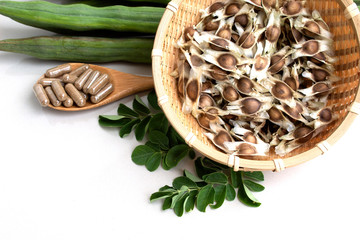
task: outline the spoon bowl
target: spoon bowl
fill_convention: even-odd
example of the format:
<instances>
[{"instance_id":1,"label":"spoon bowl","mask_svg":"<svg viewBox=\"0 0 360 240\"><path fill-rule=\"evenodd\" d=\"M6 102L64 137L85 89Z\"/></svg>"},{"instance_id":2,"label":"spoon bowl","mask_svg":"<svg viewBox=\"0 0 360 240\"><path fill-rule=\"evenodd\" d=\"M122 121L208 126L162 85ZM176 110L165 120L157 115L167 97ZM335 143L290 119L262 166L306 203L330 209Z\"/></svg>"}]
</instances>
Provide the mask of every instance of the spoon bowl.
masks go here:
<instances>
[{"instance_id":1,"label":"spoon bowl","mask_svg":"<svg viewBox=\"0 0 360 240\"><path fill-rule=\"evenodd\" d=\"M95 104L90 102L89 99L84 107L79 107L74 104L72 107L68 107L60 106L56 107L51 104L48 105L48 107L58 110L63 111L79 111L91 109L99 107L113 102L134 94L152 89L154 86L154 82L152 77L140 76L126 73L115 70L97 65L89 64L91 69L100 71L101 73L105 73L109 75L110 81L113 85L114 91L101 101ZM83 65L83 63L70 63L73 70ZM44 78L46 75L42 75L37 82L39 83L40 79Z\"/></svg>"}]
</instances>

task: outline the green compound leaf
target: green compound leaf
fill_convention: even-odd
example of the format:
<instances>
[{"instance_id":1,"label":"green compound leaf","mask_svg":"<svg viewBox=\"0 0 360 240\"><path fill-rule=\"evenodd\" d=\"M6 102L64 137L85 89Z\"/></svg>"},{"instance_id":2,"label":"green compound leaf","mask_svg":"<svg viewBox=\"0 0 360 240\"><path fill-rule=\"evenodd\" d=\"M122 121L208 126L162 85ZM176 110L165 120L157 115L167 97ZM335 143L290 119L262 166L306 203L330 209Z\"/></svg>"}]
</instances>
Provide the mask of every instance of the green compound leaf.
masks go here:
<instances>
[{"instance_id":1,"label":"green compound leaf","mask_svg":"<svg viewBox=\"0 0 360 240\"><path fill-rule=\"evenodd\" d=\"M207 185L200 190L198 196L196 200L196 205L198 210L202 212L205 212L208 205L213 203L214 201L215 195L215 191L212 185L208 184L210 185Z\"/></svg>"},{"instance_id":2,"label":"green compound leaf","mask_svg":"<svg viewBox=\"0 0 360 240\"><path fill-rule=\"evenodd\" d=\"M241 174L241 172L236 172L233 170L231 170L231 181L232 185L234 188L238 188L242 183Z\"/></svg>"},{"instance_id":3,"label":"green compound leaf","mask_svg":"<svg viewBox=\"0 0 360 240\"><path fill-rule=\"evenodd\" d=\"M147 159L145 163L145 167L151 172L155 171L160 165L162 156L163 155L159 152L155 152Z\"/></svg>"},{"instance_id":4,"label":"green compound leaf","mask_svg":"<svg viewBox=\"0 0 360 240\"><path fill-rule=\"evenodd\" d=\"M152 142L149 141L145 143L145 145L150 147L157 152L160 152L161 150L160 146L157 144L152 143Z\"/></svg>"},{"instance_id":5,"label":"green compound leaf","mask_svg":"<svg viewBox=\"0 0 360 240\"><path fill-rule=\"evenodd\" d=\"M172 202L172 196L168 196L170 197L165 198L162 206L162 210L166 210L171 208Z\"/></svg>"},{"instance_id":6,"label":"green compound leaf","mask_svg":"<svg viewBox=\"0 0 360 240\"><path fill-rule=\"evenodd\" d=\"M189 178L184 176L181 176L174 179L172 184L173 188L180 190L181 188L181 187L185 186L189 188L197 188L197 187L196 183Z\"/></svg>"},{"instance_id":7,"label":"green compound leaf","mask_svg":"<svg viewBox=\"0 0 360 240\"><path fill-rule=\"evenodd\" d=\"M226 185L218 185L214 187L215 193L215 200L216 204L209 206L213 209L216 209L222 206L226 198Z\"/></svg>"},{"instance_id":8,"label":"green compound leaf","mask_svg":"<svg viewBox=\"0 0 360 240\"><path fill-rule=\"evenodd\" d=\"M167 133L169 126L168 121L164 113L159 113L155 115L154 115L150 121L149 124L148 131L150 132L154 130L156 130L160 131L164 133Z\"/></svg>"},{"instance_id":9,"label":"green compound leaf","mask_svg":"<svg viewBox=\"0 0 360 240\"><path fill-rule=\"evenodd\" d=\"M174 190L173 192L168 191L166 192L159 192L161 191L153 193L150 197L150 201L152 202L158 200L167 198L175 194Z\"/></svg>"},{"instance_id":10,"label":"green compound leaf","mask_svg":"<svg viewBox=\"0 0 360 240\"><path fill-rule=\"evenodd\" d=\"M226 184L228 182L228 178L224 173L220 172L216 172L203 176L203 178L206 183L219 184Z\"/></svg>"},{"instance_id":11,"label":"green compound leaf","mask_svg":"<svg viewBox=\"0 0 360 240\"><path fill-rule=\"evenodd\" d=\"M100 115L98 121L100 126L107 127L121 127L125 125L126 124L131 121L131 119L123 116L115 115Z\"/></svg>"},{"instance_id":12,"label":"green compound leaf","mask_svg":"<svg viewBox=\"0 0 360 240\"><path fill-rule=\"evenodd\" d=\"M136 127L136 126L140 121L140 119L135 119L131 121L126 124L120 129L119 136L122 138L129 134L130 132L131 134L132 129Z\"/></svg>"},{"instance_id":13,"label":"green compound leaf","mask_svg":"<svg viewBox=\"0 0 360 240\"><path fill-rule=\"evenodd\" d=\"M203 180L193 174L189 171L188 170L184 170L184 176L185 176L190 179L194 182L203 182Z\"/></svg>"},{"instance_id":14,"label":"green compound leaf","mask_svg":"<svg viewBox=\"0 0 360 240\"><path fill-rule=\"evenodd\" d=\"M160 148L165 150L169 149L169 140L167 136L162 132L157 130L152 130L154 131L150 131L148 137L150 142L152 142L152 143L160 146Z\"/></svg>"},{"instance_id":15,"label":"green compound leaf","mask_svg":"<svg viewBox=\"0 0 360 240\"><path fill-rule=\"evenodd\" d=\"M135 117L139 117L139 114L125 105L124 104L120 104L117 111L118 113L118 115L126 117L131 117L131 118Z\"/></svg>"},{"instance_id":16,"label":"green compound leaf","mask_svg":"<svg viewBox=\"0 0 360 240\"><path fill-rule=\"evenodd\" d=\"M171 148L166 155L165 160L165 164L168 166L166 167L172 168L176 166L177 166L178 163L187 156L189 149L189 147L185 144L180 144L182 145L177 145Z\"/></svg>"},{"instance_id":17,"label":"green compound leaf","mask_svg":"<svg viewBox=\"0 0 360 240\"><path fill-rule=\"evenodd\" d=\"M242 173L244 174L244 177L246 177L256 181L264 181L264 174L260 171L256 171L252 172L246 172Z\"/></svg>"},{"instance_id":18,"label":"green compound leaf","mask_svg":"<svg viewBox=\"0 0 360 240\"><path fill-rule=\"evenodd\" d=\"M236 191L234 187L230 184L227 184L226 187L226 200L231 201L233 201L236 197Z\"/></svg>"},{"instance_id":19,"label":"green compound leaf","mask_svg":"<svg viewBox=\"0 0 360 240\"><path fill-rule=\"evenodd\" d=\"M137 126L135 130L135 136L137 141L139 141L143 140L144 137L146 133L148 126L148 124L151 118L151 116L148 116L146 117L142 120L141 121Z\"/></svg>"},{"instance_id":20,"label":"green compound leaf","mask_svg":"<svg viewBox=\"0 0 360 240\"><path fill-rule=\"evenodd\" d=\"M138 165L145 165L147 160L156 152L153 149L148 146L144 145L139 145L134 149L132 153L131 158L134 163Z\"/></svg>"},{"instance_id":21,"label":"green compound leaf","mask_svg":"<svg viewBox=\"0 0 360 240\"><path fill-rule=\"evenodd\" d=\"M157 96L155 90L153 90L148 94L147 99L151 107L155 110L161 110L161 109L158 104L157 100Z\"/></svg>"},{"instance_id":22,"label":"green compound leaf","mask_svg":"<svg viewBox=\"0 0 360 240\"><path fill-rule=\"evenodd\" d=\"M260 184L257 183L250 180L244 180L244 184L247 188L253 192L260 192L264 190L266 188Z\"/></svg>"},{"instance_id":23,"label":"green compound leaf","mask_svg":"<svg viewBox=\"0 0 360 240\"><path fill-rule=\"evenodd\" d=\"M189 194L185 200L184 204L184 208L186 212L189 212L193 210L195 206L196 199L197 193L198 195L198 190L192 190Z\"/></svg>"},{"instance_id":24,"label":"green compound leaf","mask_svg":"<svg viewBox=\"0 0 360 240\"><path fill-rule=\"evenodd\" d=\"M249 189L243 184L242 179L242 175L241 177L241 183L238 189L238 197L239 201L248 206L253 207L259 207L261 204L253 195Z\"/></svg>"},{"instance_id":25,"label":"green compound leaf","mask_svg":"<svg viewBox=\"0 0 360 240\"><path fill-rule=\"evenodd\" d=\"M148 115L150 112L149 108L146 106L138 95L136 95L134 100L133 101L133 108L138 114L143 115Z\"/></svg>"},{"instance_id":26,"label":"green compound leaf","mask_svg":"<svg viewBox=\"0 0 360 240\"><path fill-rule=\"evenodd\" d=\"M183 215L184 211L184 203L186 199L189 195L189 193L187 192L183 192L181 193L179 198L177 198L177 200L174 206L174 211L177 216L180 217Z\"/></svg>"}]
</instances>

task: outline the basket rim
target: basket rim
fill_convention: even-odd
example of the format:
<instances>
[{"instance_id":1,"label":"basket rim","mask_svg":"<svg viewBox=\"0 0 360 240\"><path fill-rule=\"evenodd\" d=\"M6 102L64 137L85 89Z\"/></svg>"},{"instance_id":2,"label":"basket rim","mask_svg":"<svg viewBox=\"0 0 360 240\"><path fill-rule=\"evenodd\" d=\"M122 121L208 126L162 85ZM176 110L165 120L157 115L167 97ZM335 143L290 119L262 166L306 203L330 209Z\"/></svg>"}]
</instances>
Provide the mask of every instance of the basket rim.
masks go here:
<instances>
[{"instance_id":1,"label":"basket rim","mask_svg":"<svg viewBox=\"0 0 360 240\"><path fill-rule=\"evenodd\" d=\"M345 133L351 125L359 113L360 105L360 88L357 89L356 95L352 103L352 107L338 127L329 137L312 148L304 152L291 157L269 160L251 160L239 157L235 157L219 151L211 147L204 144L199 140L195 136L190 130L186 128L176 116L176 114L169 103L165 88L162 83L162 73L159 67L162 61L162 48L168 26L171 22L172 18L176 13L183 0L172 0L167 6L158 27L155 38L152 54L152 70L155 88L159 104L170 123L173 127L186 142L191 147L192 147L205 156L221 164L233 167L235 171L281 171L287 168L299 165L315 158L327 152L331 146L335 144ZM360 44L360 16L358 6L351 0L336 0L339 4L345 15L349 16L348 19L350 21L356 35L359 46ZM354 8L354 4L356 5L356 9Z\"/></svg>"}]
</instances>

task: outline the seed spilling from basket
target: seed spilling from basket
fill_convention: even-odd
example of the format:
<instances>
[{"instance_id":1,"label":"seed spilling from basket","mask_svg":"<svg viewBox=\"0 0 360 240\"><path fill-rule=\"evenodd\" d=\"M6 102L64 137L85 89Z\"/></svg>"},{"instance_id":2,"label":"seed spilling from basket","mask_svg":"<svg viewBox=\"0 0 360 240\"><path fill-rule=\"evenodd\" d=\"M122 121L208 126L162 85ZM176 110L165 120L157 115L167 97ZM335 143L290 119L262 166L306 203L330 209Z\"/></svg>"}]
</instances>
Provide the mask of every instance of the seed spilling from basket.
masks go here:
<instances>
[{"instance_id":1,"label":"seed spilling from basket","mask_svg":"<svg viewBox=\"0 0 360 240\"><path fill-rule=\"evenodd\" d=\"M251 0L232 0L225 2L216 2L201 12L201 20L197 25L186 28L176 45L180 49L177 69L171 74L177 79L179 96L183 99L183 111L193 115L214 145L226 153L243 156L266 155L273 146L277 155L284 156L313 138L321 132L325 126L337 119L334 113L326 106L328 97L333 88L332 84L337 78L333 73L335 59L332 52L332 36L327 25L317 11L310 11L304 7L305 1Z\"/></svg>"}]
</instances>

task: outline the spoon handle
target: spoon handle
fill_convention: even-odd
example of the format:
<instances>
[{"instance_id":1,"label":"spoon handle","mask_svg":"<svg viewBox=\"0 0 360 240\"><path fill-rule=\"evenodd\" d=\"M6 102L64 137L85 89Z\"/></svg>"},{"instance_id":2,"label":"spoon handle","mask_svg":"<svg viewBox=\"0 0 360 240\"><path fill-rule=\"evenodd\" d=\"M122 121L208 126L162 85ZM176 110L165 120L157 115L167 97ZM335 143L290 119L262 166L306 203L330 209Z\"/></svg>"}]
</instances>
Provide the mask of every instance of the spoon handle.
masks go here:
<instances>
[{"instance_id":1,"label":"spoon handle","mask_svg":"<svg viewBox=\"0 0 360 240\"><path fill-rule=\"evenodd\" d=\"M113 75L113 81L114 89L116 89L112 95L108 98L103 100L101 105L104 105L121 99L134 94L152 89L154 88L154 82L152 77L141 76L120 72L117 71L112 73Z\"/></svg>"}]
</instances>

